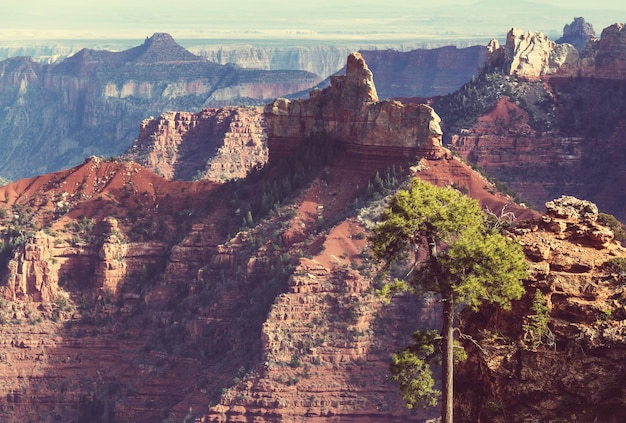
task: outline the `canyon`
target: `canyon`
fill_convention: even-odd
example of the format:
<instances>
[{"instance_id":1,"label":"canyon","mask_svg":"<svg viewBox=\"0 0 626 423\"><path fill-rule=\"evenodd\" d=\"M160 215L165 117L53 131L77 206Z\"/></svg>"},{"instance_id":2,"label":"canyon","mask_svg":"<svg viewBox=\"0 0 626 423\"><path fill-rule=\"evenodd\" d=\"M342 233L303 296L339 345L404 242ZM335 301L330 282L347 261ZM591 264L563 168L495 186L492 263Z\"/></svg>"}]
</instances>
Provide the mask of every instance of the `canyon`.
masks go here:
<instances>
[{"instance_id":1,"label":"canyon","mask_svg":"<svg viewBox=\"0 0 626 423\"><path fill-rule=\"evenodd\" d=\"M310 174L310 184L273 206L271 213L246 221L246 203L261 194L268 179L223 183L169 180L133 162L93 157L68 170L24 179L1 187L3 249L2 322L0 336L4 351L0 365L0 412L6 421L145 421L182 419L288 421L306 416L314 421L419 421L437 414L436 410L414 412L403 408L397 388L386 381L389 351L402 344L417 325L433 324L433 302L421 304L398 298L388 308L375 294L375 268L367 251L366 235L380 206L365 191L375 168L363 166L348 150L337 150L331 163ZM494 210L509 206L521 216L535 213L512 204L510 199L496 192L491 184L457 159L418 158L422 148L442 150L435 112L426 107L422 130L396 142L403 154L392 156L386 168L378 144L366 135L337 141L379 154L375 161L386 180L416 175L441 185L456 184ZM344 108L345 120L336 120L336 135L347 134L362 112L407 107L399 102L378 101L368 67L358 54L350 57L349 74L318 96ZM180 115L171 124L185 135L210 120L198 115ZM282 161L270 156L264 178L280 181L284 176L275 174ZM303 130L293 154L297 157L310 134ZM371 127L384 132L390 120L372 119ZM413 170L391 167L418 159L419 163ZM268 122L275 118L270 136L280 134L275 116L267 113ZM170 124L160 120L155 133L165 133ZM416 155L410 161L405 153L411 148Z\"/></svg>"},{"instance_id":2,"label":"canyon","mask_svg":"<svg viewBox=\"0 0 626 423\"><path fill-rule=\"evenodd\" d=\"M620 105L623 25L609 28L582 53L558 46L540 35L513 29L505 47L490 44L485 71L456 94L423 104L381 99L365 54L348 55L345 74L331 76L328 87L312 90L306 99L273 99L262 107L235 108L221 105L196 111L160 113L157 118L139 119L139 135L122 159L91 156L70 169L26 178L0 187L1 268L0 305L0 415L6 422L52 421L347 422L423 422L438 415L438 409L412 410L404 408L398 387L387 380L390 354L407 343L413 330L437 328L438 299L397 297L388 305L375 294L382 281L366 240L389 196L411 176L461 190L499 218L515 217L510 234L522 244L530 266L525 296L509 310L464 311L460 322L469 359L458 367L456 409L460 421L623 421L624 415L623 269L619 265L626 252L601 220L596 204L569 196L542 201L561 191L587 193L619 217L619 150L605 147L607 138L619 146L623 115L619 106L610 111L603 104ZM518 204L451 151L497 175L537 204L546 203L545 214ZM455 131L454 107L465 96L466 115L475 97L485 104L473 123ZM88 71L92 65L117 54L86 52L64 65ZM184 49L164 58L155 50L140 60L197 63ZM113 98L125 91L117 85L108 91ZM600 174L613 176L597 189ZM494 97L486 100L479 88L491 90ZM138 84L133 93L150 92ZM507 72L489 74L496 67Z\"/></svg>"},{"instance_id":3,"label":"canyon","mask_svg":"<svg viewBox=\"0 0 626 423\"><path fill-rule=\"evenodd\" d=\"M299 48L229 49L225 46L211 54L205 51L204 57L194 55L182 47L169 34L154 34L141 45L120 51L82 49L59 61L42 62L23 56L12 57L0 63L0 130L0 176L11 180L59 170L78 164L89 155L117 156L129 148L136 136L136 122L170 111L184 111L196 113L207 107L262 106L278 97L307 96L310 89L326 77L320 88L328 87L331 74L346 72L342 67L349 52L346 47L310 46ZM475 46L466 48L444 47L430 50L418 49L404 52L364 51L363 55L379 76L379 95L383 98L399 97L406 98L446 94L456 89L475 74L485 58L486 48Z\"/></svg>"}]
</instances>

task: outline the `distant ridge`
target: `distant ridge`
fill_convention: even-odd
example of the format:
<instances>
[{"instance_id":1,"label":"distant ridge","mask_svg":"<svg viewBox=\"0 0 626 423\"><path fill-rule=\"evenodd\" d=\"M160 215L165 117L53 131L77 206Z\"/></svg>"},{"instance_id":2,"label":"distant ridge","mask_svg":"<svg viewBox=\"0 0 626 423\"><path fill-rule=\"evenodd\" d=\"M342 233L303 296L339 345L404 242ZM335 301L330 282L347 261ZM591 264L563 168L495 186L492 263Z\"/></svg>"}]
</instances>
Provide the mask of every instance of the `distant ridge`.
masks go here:
<instances>
[{"instance_id":1,"label":"distant ridge","mask_svg":"<svg viewBox=\"0 0 626 423\"><path fill-rule=\"evenodd\" d=\"M147 37L143 44L121 52L114 52L103 50L83 49L74 55L66 59L61 65L78 65L103 63L115 66L119 66L130 63L137 64L160 64L206 62L206 60L193 54L177 43L171 35L166 33L155 33L151 37Z\"/></svg>"}]
</instances>

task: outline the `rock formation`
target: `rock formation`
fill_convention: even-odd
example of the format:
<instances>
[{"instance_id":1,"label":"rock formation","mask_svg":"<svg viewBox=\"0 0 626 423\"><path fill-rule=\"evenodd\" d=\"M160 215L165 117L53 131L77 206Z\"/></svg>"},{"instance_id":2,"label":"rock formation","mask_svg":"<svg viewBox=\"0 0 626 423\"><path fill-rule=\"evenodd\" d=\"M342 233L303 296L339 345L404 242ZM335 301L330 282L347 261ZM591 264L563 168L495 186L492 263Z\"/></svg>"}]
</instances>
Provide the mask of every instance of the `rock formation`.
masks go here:
<instances>
[{"instance_id":1,"label":"rock formation","mask_svg":"<svg viewBox=\"0 0 626 423\"><path fill-rule=\"evenodd\" d=\"M158 117L144 120L141 125L138 137L131 148L123 157L133 160L167 178L188 180L204 178L218 182L245 177L251 169L262 166L267 162L268 154L264 117L259 108L238 108L204 109L199 113L183 112L167 112Z\"/></svg>"},{"instance_id":2,"label":"rock formation","mask_svg":"<svg viewBox=\"0 0 626 423\"><path fill-rule=\"evenodd\" d=\"M454 126L454 120L471 121L468 116L477 109L476 104L489 105L476 115L474 123L447 131L451 143L450 148L466 159L479 165L489 174L504 182L532 204L541 204L564 193L592 200L605 212L614 214L621 219L626 219L626 206L619 192L620 180L626 172L624 165L622 128L626 125L624 114L626 110L624 77L626 69L622 57L626 51L623 26L618 24L605 29L601 41L591 42L578 62L562 66L556 72L543 74L539 80L516 78L517 74L502 78L499 73L491 74L488 65L483 69L483 73L471 87L472 92L484 92L469 104L461 105L455 116L451 116L436 103L434 107L441 113L445 127ZM504 55L505 49L500 47L490 56ZM460 99L468 99L469 91L459 92ZM516 63L524 64L521 54ZM491 95L495 91L500 94Z\"/></svg>"},{"instance_id":3,"label":"rock formation","mask_svg":"<svg viewBox=\"0 0 626 423\"><path fill-rule=\"evenodd\" d=\"M622 80L626 78L626 25L622 24L615 24L604 29L598 42L595 58L595 66L593 72L593 76L598 77Z\"/></svg>"},{"instance_id":4,"label":"rock formation","mask_svg":"<svg viewBox=\"0 0 626 423\"><path fill-rule=\"evenodd\" d=\"M596 42L596 34L593 26L582 17L576 17L571 24L566 24L563 29L563 36L555 42L559 44L567 43L573 45L580 53L587 47L590 42Z\"/></svg>"},{"instance_id":5,"label":"rock formation","mask_svg":"<svg viewBox=\"0 0 626 423\"><path fill-rule=\"evenodd\" d=\"M442 132L439 125L439 118L432 108L426 105L406 104L396 101L379 101L371 72L360 53L353 53L348 57L346 75L331 77L331 86L322 90L315 90L310 93L310 98L306 100L296 100L278 99L266 106L264 111L267 123L268 143L272 158L284 157L295 150L303 139L314 136L322 136L338 140L342 146L357 155L367 149L370 155L382 154L410 158L418 154L435 156L443 154L441 143Z\"/></svg>"},{"instance_id":6,"label":"rock formation","mask_svg":"<svg viewBox=\"0 0 626 423\"><path fill-rule=\"evenodd\" d=\"M546 204L546 214L539 218L526 222L516 230L530 263L530 277L526 285L526 296L516 304L510 312L486 310L478 315L467 314L463 319L465 328L478 341L476 346L470 345L472 359L463 366L458 382L463 388L458 391L458 421L471 422L486 420L495 422L506 421L512 418L516 421L547 421L552 420L620 422L626 415L623 378L626 350L623 276L608 264L613 258L626 256L626 252L613 238L612 230L597 223L597 207L592 203L569 197L563 197ZM537 294L546 307L545 312L531 309ZM538 313L547 319L545 327L539 323ZM475 380L481 380L485 386L476 390Z\"/></svg>"},{"instance_id":7,"label":"rock formation","mask_svg":"<svg viewBox=\"0 0 626 423\"><path fill-rule=\"evenodd\" d=\"M167 34L155 34L139 46L120 52L99 51L84 49L60 63L45 66L23 57L8 59L0 63L0 175L12 179L46 173L76 165L89 155L111 156L120 154L129 148L137 134L137 124L150 115L156 116L168 110L182 110L197 111L204 107L247 104L261 105L277 97L308 89L319 83L319 78L310 72L281 70L275 71L256 70L215 64L192 54L179 45Z\"/></svg>"},{"instance_id":8,"label":"rock formation","mask_svg":"<svg viewBox=\"0 0 626 423\"><path fill-rule=\"evenodd\" d=\"M575 47L570 44L558 44L552 41L545 35L540 32L524 31L518 28L512 28L507 34L506 45L500 46L496 39L489 43L487 59L488 66L502 69L507 74L527 79L537 79L543 76L555 73L563 66L576 64L579 58L579 54Z\"/></svg>"}]
</instances>

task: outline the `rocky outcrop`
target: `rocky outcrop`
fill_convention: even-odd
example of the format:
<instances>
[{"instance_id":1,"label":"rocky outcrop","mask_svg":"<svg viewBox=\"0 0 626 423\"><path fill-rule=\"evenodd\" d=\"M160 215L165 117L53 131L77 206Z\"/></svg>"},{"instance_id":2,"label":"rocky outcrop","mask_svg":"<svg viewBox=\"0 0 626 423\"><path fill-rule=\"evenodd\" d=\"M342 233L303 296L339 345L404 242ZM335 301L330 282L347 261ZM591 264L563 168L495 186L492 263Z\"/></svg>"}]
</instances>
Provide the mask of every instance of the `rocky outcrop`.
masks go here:
<instances>
[{"instance_id":1,"label":"rocky outcrop","mask_svg":"<svg viewBox=\"0 0 626 423\"><path fill-rule=\"evenodd\" d=\"M507 416L515 416L514 421L591 421L620 422L626 415L621 375L626 371L624 360L626 353L624 294L622 276L606 264L612 259L626 256L626 250L613 240L612 230L597 223L597 207L592 203L568 196L547 203L546 215L527 222L517 229L517 238L522 244L530 263L530 277L526 284L526 296L515 305L511 312L487 310L480 314L464 316L464 327L478 340L477 347L470 345L472 360L462 366L459 387L471 380L472 387L478 379L484 384L484 388L457 390L460 421L508 421ZM547 326L541 326L538 316L547 318ZM545 311L535 305L538 301L546 306Z\"/></svg>"},{"instance_id":2,"label":"rocky outcrop","mask_svg":"<svg viewBox=\"0 0 626 423\"><path fill-rule=\"evenodd\" d=\"M372 75L363 58L359 53L353 53L348 58L345 75L331 77L331 87L312 91L309 99L290 101L284 98L278 99L265 107L264 112L267 123L268 143L272 158L281 158L294 151L302 140L308 137L321 136L338 140L341 145L355 155L364 154L375 156L384 152L388 159L394 156L410 158L418 154L435 156L443 154L441 143L442 132L439 123L440 119L431 107L421 104L406 104L396 101L379 101Z\"/></svg>"},{"instance_id":3,"label":"rocky outcrop","mask_svg":"<svg viewBox=\"0 0 626 423\"><path fill-rule=\"evenodd\" d=\"M268 154L264 117L259 108L238 108L204 109L199 113L183 112L167 112L157 118L146 119L141 124L139 134L132 147L124 156L169 179L207 179L218 182L245 177L251 169L262 166L267 162Z\"/></svg>"},{"instance_id":4,"label":"rocky outcrop","mask_svg":"<svg viewBox=\"0 0 626 423\"><path fill-rule=\"evenodd\" d=\"M495 108L485 115L479 118L477 123L470 128L465 128L461 133L452 135L450 149L465 159L483 168L488 174L500 179L532 205L542 204L548 199L577 188L579 179L576 174L584 164L585 158L584 138L580 136L564 136L557 131L538 131L529 124L529 114L507 97L503 97L498 102Z\"/></svg>"},{"instance_id":5,"label":"rocky outcrop","mask_svg":"<svg viewBox=\"0 0 626 423\"><path fill-rule=\"evenodd\" d=\"M275 98L311 88L319 82L318 76L305 71L285 70L270 71L215 64L194 55L180 46L168 34L155 34L139 46L120 52L89 50L84 49L60 63L45 66L26 58L12 58L0 63L0 175L12 179L47 173L78 164L89 155L117 156L127 150L137 134L137 124L150 115L156 116L168 110L198 111L205 107L249 104L261 105Z\"/></svg>"},{"instance_id":6,"label":"rocky outcrop","mask_svg":"<svg viewBox=\"0 0 626 423\"><path fill-rule=\"evenodd\" d=\"M574 68L563 68L537 82L496 76L497 87L487 81L492 75L481 76L473 89L488 93L503 87L501 96L480 95L480 101L494 105L478 115L475 123L447 133L451 141L450 148L466 159L481 166L489 174L506 184L532 204L541 204L564 193L594 201L602 211L616 215L620 219L626 219L626 206L619 192L620 181L625 173L623 147L624 139L621 134L626 124L625 116L626 106L624 99L626 92L618 60L602 70L602 64L586 56ZM608 32L602 52L596 42L597 57L620 57L618 25ZM441 111L446 125L450 125L455 118L436 106ZM465 121L467 114L461 111L456 115ZM471 113L475 105L464 106ZM461 97L469 95L466 90Z\"/></svg>"},{"instance_id":7,"label":"rocky outcrop","mask_svg":"<svg viewBox=\"0 0 626 423\"><path fill-rule=\"evenodd\" d=\"M622 79L626 78L626 25L621 24L615 24L606 28L602 31L601 37L597 44L597 52L595 56L595 64L593 74L596 77L615 79Z\"/></svg>"},{"instance_id":8,"label":"rocky outcrop","mask_svg":"<svg viewBox=\"0 0 626 423\"><path fill-rule=\"evenodd\" d=\"M505 46L500 46L497 40L492 40L488 47L487 63L488 67L503 69L505 73L526 79L537 79L543 76L555 73L564 66L573 66L578 62L579 54L575 47L570 44L558 44L552 41L545 35L540 32L523 31L519 28L512 28L507 34Z\"/></svg>"},{"instance_id":9,"label":"rocky outcrop","mask_svg":"<svg viewBox=\"0 0 626 423\"><path fill-rule=\"evenodd\" d=\"M563 29L563 36L555 42L559 44L567 43L573 45L580 53L587 47L590 42L596 42L596 34L593 26L582 17L575 17L571 24L566 24Z\"/></svg>"},{"instance_id":10,"label":"rocky outcrop","mask_svg":"<svg viewBox=\"0 0 626 423\"><path fill-rule=\"evenodd\" d=\"M309 422L347 421L362 422L419 421L436 416L437 410L431 409L414 412L405 408L396 386L387 382L388 356L383 351L389 348L400 348L407 322L415 320L415 325L431 326L435 321L434 302L418 305L421 310L406 321L402 316L409 304L397 300L390 306L384 306L371 287L371 282L352 270L332 270L313 260L301 259L297 270L290 279L288 291L277 298L263 326L264 362L223 395L219 405L212 408L202 421L211 422L249 421L268 422L295 421L304 415Z\"/></svg>"}]
</instances>

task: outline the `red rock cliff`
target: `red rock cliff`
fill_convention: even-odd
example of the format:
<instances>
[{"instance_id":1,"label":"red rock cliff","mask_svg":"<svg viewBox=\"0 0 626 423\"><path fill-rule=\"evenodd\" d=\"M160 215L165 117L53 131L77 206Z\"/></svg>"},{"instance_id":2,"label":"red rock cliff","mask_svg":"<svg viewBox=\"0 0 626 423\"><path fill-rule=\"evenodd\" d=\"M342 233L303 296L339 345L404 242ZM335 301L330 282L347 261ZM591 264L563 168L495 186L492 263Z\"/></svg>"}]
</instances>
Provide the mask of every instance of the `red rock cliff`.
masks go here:
<instances>
[{"instance_id":1,"label":"red rock cliff","mask_svg":"<svg viewBox=\"0 0 626 423\"><path fill-rule=\"evenodd\" d=\"M181 112L167 112L157 118L146 119L141 124L139 134L132 147L124 156L129 159L134 160L168 179L180 179L187 180L204 178L214 181L224 181L235 178L244 178L250 169L264 165L268 158L264 117L258 108L242 108L228 107L217 109L204 109L199 113Z\"/></svg>"},{"instance_id":2,"label":"red rock cliff","mask_svg":"<svg viewBox=\"0 0 626 423\"><path fill-rule=\"evenodd\" d=\"M624 306L623 275L608 266L609 260L626 256L626 251L614 240L612 230L599 224L597 206L568 196L546 203L547 212L541 217L528 222L517 229L517 237L522 244L530 264L530 277L526 284L526 295L508 311L486 309L477 315L463 317L464 331L474 336L477 344L466 346L472 351L470 360L462 365L458 372L457 407L456 417L462 422L490 421L503 422L514 416L514 421L580 421L616 423L626 419L623 376L626 371L626 312ZM541 313L531 308L537 294L546 308ZM538 315L545 317L546 326L539 325Z\"/></svg>"}]
</instances>

